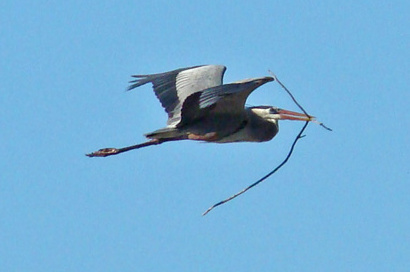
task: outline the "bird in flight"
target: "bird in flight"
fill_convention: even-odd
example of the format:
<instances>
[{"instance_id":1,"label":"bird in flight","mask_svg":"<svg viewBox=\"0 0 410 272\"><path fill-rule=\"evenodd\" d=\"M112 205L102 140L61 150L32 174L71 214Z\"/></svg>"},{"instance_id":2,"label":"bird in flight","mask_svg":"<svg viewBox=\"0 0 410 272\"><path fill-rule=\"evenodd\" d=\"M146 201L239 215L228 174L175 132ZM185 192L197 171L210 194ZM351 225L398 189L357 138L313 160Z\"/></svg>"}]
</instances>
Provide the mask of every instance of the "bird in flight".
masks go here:
<instances>
[{"instance_id":1,"label":"bird in flight","mask_svg":"<svg viewBox=\"0 0 410 272\"><path fill-rule=\"evenodd\" d=\"M90 157L104 157L121 153L131 150L170 141L193 140L217 143L248 142L263 142L271 140L279 131L278 120L285 120L314 121L314 117L308 116L304 114L286 110L271 106L263 106L245 107L246 100L255 89L268 82L273 81L274 77L265 77L246 79L227 84L222 82L226 67L221 65L204 65L178 69L163 73L144 75L134 75L128 91L148 83L152 83L155 94L168 115L167 127L145 134L149 141L139 144L121 148L104 148L86 155Z\"/></svg>"}]
</instances>

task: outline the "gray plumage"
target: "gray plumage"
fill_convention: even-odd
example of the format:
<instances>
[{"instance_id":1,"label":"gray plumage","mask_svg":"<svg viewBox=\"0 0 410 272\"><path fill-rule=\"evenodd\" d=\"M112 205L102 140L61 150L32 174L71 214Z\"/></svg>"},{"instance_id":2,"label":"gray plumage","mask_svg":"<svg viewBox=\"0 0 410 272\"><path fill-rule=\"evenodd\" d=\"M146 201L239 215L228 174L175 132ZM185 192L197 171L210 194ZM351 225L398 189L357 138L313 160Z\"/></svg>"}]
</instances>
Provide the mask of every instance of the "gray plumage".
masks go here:
<instances>
[{"instance_id":1,"label":"gray plumage","mask_svg":"<svg viewBox=\"0 0 410 272\"><path fill-rule=\"evenodd\" d=\"M272 139L276 134L278 130L276 123L263 119L252 110L261 108L245 108L246 99L254 89L272 80L272 77L266 77L244 80L228 84L221 84L226 67L219 65L206 65L180 69L165 73L149 75L135 75L136 80L132 81L129 90L133 89L150 82L153 84L154 91L168 115L167 127L147 134L147 138L156 139L172 138L174 137L189 138L189 134L201 136L210 135L209 133L217 133L212 137L202 139L214 142L265 141ZM265 112L270 108L262 107Z\"/></svg>"},{"instance_id":2,"label":"gray plumage","mask_svg":"<svg viewBox=\"0 0 410 272\"><path fill-rule=\"evenodd\" d=\"M164 73L144 75L134 75L128 90L134 89L148 83L152 83L155 94L168 115L167 126L145 135L150 141L140 144L119 149L113 148L105 148L87 155L91 157L98 156L108 156L134 149L169 141L186 140L195 140L220 143L241 142L262 142L271 140L278 132L278 119L305 120L311 120L303 114L284 110L270 106L245 107L246 100L255 89L268 82L273 81L274 77L264 77L247 79L223 85L223 76L227 67L220 65L204 65L179 69Z\"/></svg>"}]
</instances>

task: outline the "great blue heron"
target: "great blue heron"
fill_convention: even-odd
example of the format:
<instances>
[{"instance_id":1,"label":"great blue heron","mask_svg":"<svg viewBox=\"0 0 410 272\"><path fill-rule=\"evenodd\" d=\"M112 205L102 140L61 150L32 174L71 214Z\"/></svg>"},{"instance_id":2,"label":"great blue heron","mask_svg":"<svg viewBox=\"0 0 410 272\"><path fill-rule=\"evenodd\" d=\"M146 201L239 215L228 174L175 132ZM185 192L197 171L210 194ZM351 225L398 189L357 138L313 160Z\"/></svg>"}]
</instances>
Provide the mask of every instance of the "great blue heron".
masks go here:
<instances>
[{"instance_id":1,"label":"great blue heron","mask_svg":"<svg viewBox=\"0 0 410 272\"><path fill-rule=\"evenodd\" d=\"M222 79L227 67L220 65L205 65L179 69L163 73L147 75L134 75L135 80L131 81L128 91L148 83L153 83L154 91L168 115L168 119L166 127L144 135L151 140L141 144L120 148L105 148L86 155L92 157L103 157L120 153L134 149L169 141L186 140L195 140L219 143L242 142L262 142L271 140L279 131L278 120L289 120L312 121L312 117L299 113L268 106L245 107L246 100L253 90L266 83L274 80L274 77L266 77L247 79L228 84L222 84Z\"/></svg>"}]
</instances>

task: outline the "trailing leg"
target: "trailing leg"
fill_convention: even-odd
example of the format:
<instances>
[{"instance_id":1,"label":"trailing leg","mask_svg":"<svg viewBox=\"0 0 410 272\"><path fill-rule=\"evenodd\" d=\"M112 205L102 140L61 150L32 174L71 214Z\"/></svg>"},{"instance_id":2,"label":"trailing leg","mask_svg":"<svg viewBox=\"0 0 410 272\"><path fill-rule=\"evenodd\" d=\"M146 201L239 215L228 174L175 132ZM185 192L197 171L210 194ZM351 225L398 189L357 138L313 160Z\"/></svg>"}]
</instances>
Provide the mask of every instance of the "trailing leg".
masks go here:
<instances>
[{"instance_id":1,"label":"trailing leg","mask_svg":"<svg viewBox=\"0 0 410 272\"><path fill-rule=\"evenodd\" d=\"M87 154L86 155L86 156L91 157L104 157L114 155L132 150L137 149L148 146L160 144L168 140L155 139L139 144L121 148L104 148L94 152Z\"/></svg>"}]
</instances>

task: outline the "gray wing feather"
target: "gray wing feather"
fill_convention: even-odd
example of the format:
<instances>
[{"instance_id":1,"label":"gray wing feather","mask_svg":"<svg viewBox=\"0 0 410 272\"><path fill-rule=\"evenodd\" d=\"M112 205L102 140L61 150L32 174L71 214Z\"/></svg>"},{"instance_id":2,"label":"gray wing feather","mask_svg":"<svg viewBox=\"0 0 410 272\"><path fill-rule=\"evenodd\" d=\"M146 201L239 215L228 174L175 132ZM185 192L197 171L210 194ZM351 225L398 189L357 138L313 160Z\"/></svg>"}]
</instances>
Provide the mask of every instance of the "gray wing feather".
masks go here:
<instances>
[{"instance_id":1,"label":"gray wing feather","mask_svg":"<svg viewBox=\"0 0 410 272\"><path fill-rule=\"evenodd\" d=\"M213 118L213 116L236 116L244 114L244 108L247 98L250 94L257 86L253 82L241 83L234 83L222 85L206 89L202 91L193 94L188 97L183 104L182 109L182 119L179 125L183 125L188 124L203 118Z\"/></svg>"},{"instance_id":2,"label":"gray wing feather","mask_svg":"<svg viewBox=\"0 0 410 272\"><path fill-rule=\"evenodd\" d=\"M150 82L153 84L154 91L168 115L167 126L176 126L181 120L181 114L182 106L187 97L194 93L213 87L217 86L222 84L222 80L226 67L219 65L205 65L179 69L164 73L148 75L134 75L135 80L131 81L128 90L130 90Z\"/></svg>"},{"instance_id":3,"label":"gray wing feather","mask_svg":"<svg viewBox=\"0 0 410 272\"><path fill-rule=\"evenodd\" d=\"M249 83L236 83L228 84L208 89L202 92L199 98L199 108L201 109L213 106L221 103L225 103L229 100L230 104L226 107L220 109L229 112L234 112L243 111L245 103L247 99L251 92L255 89L252 82Z\"/></svg>"},{"instance_id":4,"label":"gray wing feather","mask_svg":"<svg viewBox=\"0 0 410 272\"><path fill-rule=\"evenodd\" d=\"M270 77L263 77L261 78L257 78L247 79L228 84L223 85L207 89L201 92L201 95L199 96L198 105L200 109L210 107L216 105L222 105L225 107L220 107L220 111L232 112L236 112L243 111L246 101L249 95L257 88L267 82L274 79Z\"/></svg>"},{"instance_id":5,"label":"gray wing feather","mask_svg":"<svg viewBox=\"0 0 410 272\"><path fill-rule=\"evenodd\" d=\"M243 88L238 84L228 84L220 86L219 86L205 90L200 95L198 103L199 103L199 107L200 109L212 106L213 105L224 98L229 95L233 95L239 93Z\"/></svg>"}]
</instances>

